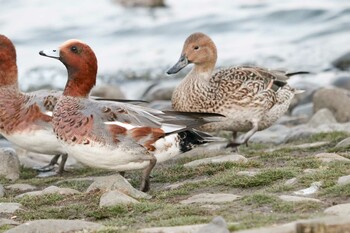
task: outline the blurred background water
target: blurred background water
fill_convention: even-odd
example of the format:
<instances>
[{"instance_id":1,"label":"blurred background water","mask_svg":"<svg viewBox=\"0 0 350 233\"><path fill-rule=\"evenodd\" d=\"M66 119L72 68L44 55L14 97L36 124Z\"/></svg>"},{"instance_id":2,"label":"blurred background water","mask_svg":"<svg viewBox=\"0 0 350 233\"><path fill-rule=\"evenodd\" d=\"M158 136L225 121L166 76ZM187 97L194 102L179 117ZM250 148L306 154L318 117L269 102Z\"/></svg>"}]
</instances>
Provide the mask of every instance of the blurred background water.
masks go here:
<instances>
[{"instance_id":1,"label":"blurred background water","mask_svg":"<svg viewBox=\"0 0 350 233\"><path fill-rule=\"evenodd\" d=\"M121 74L130 72L146 74L151 78L167 77L163 80L170 80L164 72L179 59L183 43L187 36L194 32L201 31L211 36L218 48L218 65L256 64L273 68L285 68L289 70L307 70L317 72L328 67L331 61L350 49L350 0L290 0L286 1L268 0L166 0L166 8L125 8L110 0L77 0L73 1L65 0L56 1L42 0L0 0L0 32L13 40L17 49L20 83L23 90L49 82L53 88L63 88L66 81L64 66L57 61L39 56L38 52L43 49L56 48L67 39L76 38L88 43L94 50L99 62L99 80L119 83L128 98L139 98L140 89L147 88L146 82L139 80L135 86ZM319 83L323 80L315 80Z\"/></svg>"}]
</instances>

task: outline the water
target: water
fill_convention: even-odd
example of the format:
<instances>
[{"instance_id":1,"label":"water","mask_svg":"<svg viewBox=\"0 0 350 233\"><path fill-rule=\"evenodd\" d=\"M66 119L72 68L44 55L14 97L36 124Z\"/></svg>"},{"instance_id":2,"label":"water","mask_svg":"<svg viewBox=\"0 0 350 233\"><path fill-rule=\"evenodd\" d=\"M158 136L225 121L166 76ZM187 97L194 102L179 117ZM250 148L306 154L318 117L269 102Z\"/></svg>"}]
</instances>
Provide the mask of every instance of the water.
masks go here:
<instances>
[{"instance_id":1,"label":"water","mask_svg":"<svg viewBox=\"0 0 350 233\"><path fill-rule=\"evenodd\" d=\"M168 7L157 9L125 9L111 0L94 1L90 0L61 1L37 0L28 1L22 0L0 0L0 32L13 40L17 48L20 82L23 89L33 84L33 79L28 79L28 73L35 68L48 67L64 70L64 66L57 61L39 56L38 51L51 48L56 48L67 39L76 38L86 42L95 50L99 63L99 74L104 75L114 74L121 70L131 70L135 71L150 70L161 74L178 60L185 38L193 32L200 31L210 35L218 47L218 65L236 65L244 63L251 63L276 68L318 71L327 66L332 60L350 49L350 0L290 0L286 1L266 0L166 0ZM60 77L54 79L54 87L63 87L66 80ZM35 79L35 83L46 81Z\"/></svg>"}]
</instances>

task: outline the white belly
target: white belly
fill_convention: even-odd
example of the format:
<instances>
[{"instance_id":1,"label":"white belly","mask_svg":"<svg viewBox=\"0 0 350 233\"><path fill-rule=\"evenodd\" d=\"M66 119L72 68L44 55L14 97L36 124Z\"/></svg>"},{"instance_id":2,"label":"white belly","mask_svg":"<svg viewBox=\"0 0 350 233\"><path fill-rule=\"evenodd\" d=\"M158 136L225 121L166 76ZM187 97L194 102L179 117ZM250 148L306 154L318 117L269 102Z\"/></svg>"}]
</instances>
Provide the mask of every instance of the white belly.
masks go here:
<instances>
[{"instance_id":1,"label":"white belly","mask_svg":"<svg viewBox=\"0 0 350 233\"><path fill-rule=\"evenodd\" d=\"M23 133L16 133L8 135L7 134L3 134L4 137L12 143L26 150L38 153L54 155L59 154L66 153L56 137L53 131L47 130L36 130L32 131Z\"/></svg>"},{"instance_id":2,"label":"white belly","mask_svg":"<svg viewBox=\"0 0 350 233\"><path fill-rule=\"evenodd\" d=\"M146 168L149 164L149 154L145 153L144 148L138 148L134 150L130 149L122 149L114 147L102 146L97 144L89 145L83 145L79 144L75 145L70 145L64 144L65 148L69 155L73 157L80 162L88 166L118 171L136 170Z\"/></svg>"}]
</instances>

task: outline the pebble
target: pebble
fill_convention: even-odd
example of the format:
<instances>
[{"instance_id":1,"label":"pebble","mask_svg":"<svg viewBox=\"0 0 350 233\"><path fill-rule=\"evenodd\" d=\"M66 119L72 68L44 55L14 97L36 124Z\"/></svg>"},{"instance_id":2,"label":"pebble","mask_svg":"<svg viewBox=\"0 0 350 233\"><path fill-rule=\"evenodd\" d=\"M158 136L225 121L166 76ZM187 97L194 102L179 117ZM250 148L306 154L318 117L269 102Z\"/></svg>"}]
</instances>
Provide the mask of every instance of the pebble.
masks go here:
<instances>
[{"instance_id":1,"label":"pebble","mask_svg":"<svg viewBox=\"0 0 350 233\"><path fill-rule=\"evenodd\" d=\"M308 103L300 105L299 105L292 109L291 116L296 117L304 117L309 118L313 116L313 103Z\"/></svg>"},{"instance_id":2,"label":"pebble","mask_svg":"<svg viewBox=\"0 0 350 233\"><path fill-rule=\"evenodd\" d=\"M306 201L321 202L319 199L304 197L296 196L286 195L283 195L279 196L280 199L284 201L291 202L297 202Z\"/></svg>"},{"instance_id":3,"label":"pebble","mask_svg":"<svg viewBox=\"0 0 350 233\"><path fill-rule=\"evenodd\" d=\"M322 184L321 182L315 182L311 184L309 188L304 189L297 191L294 192L294 194L299 195L310 195L316 193L318 191Z\"/></svg>"},{"instance_id":4,"label":"pebble","mask_svg":"<svg viewBox=\"0 0 350 233\"><path fill-rule=\"evenodd\" d=\"M237 154L231 154L229 155L221 155L213 157L196 160L192 161L188 163L184 164L184 167L195 167L206 164L215 164L229 162L247 162L248 160L248 159L241 155Z\"/></svg>"},{"instance_id":5,"label":"pebble","mask_svg":"<svg viewBox=\"0 0 350 233\"><path fill-rule=\"evenodd\" d=\"M1 227L5 225L19 225L19 223L15 221L10 219L0 218L0 227Z\"/></svg>"},{"instance_id":6,"label":"pebble","mask_svg":"<svg viewBox=\"0 0 350 233\"><path fill-rule=\"evenodd\" d=\"M337 148L344 147L349 147L350 145L350 137L344 139L338 143L337 144L335 147Z\"/></svg>"},{"instance_id":7,"label":"pebble","mask_svg":"<svg viewBox=\"0 0 350 233\"><path fill-rule=\"evenodd\" d=\"M18 157L14 149L10 148L1 148L0 151L0 176L4 176L7 179L14 181L18 179L19 179L20 169L20 162Z\"/></svg>"},{"instance_id":8,"label":"pebble","mask_svg":"<svg viewBox=\"0 0 350 233\"><path fill-rule=\"evenodd\" d=\"M208 224L200 228L196 233L230 233L230 232L227 228L227 224L225 220L221 216L217 216Z\"/></svg>"},{"instance_id":9,"label":"pebble","mask_svg":"<svg viewBox=\"0 0 350 233\"><path fill-rule=\"evenodd\" d=\"M17 183L19 184L14 184L6 186L6 190L7 189L15 191L25 192L32 191L37 189L37 187L32 185L26 184L21 184Z\"/></svg>"},{"instance_id":10,"label":"pebble","mask_svg":"<svg viewBox=\"0 0 350 233\"><path fill-rule=\"evenodd\" d=\"M0 183L0 197L3 197L5 194L5 192L4 188Z\"/></svg>"},{"instance_id":11,"label":"pebble","mask_svg":"<svg viewBox=\"0 0 350 233\"><path fill-rule=\"evenodd\" d=\"M342 185L350 184L350 175L346 175L346 176L339 177L337 183L337 184Z\"/></svg>"},{"instance_id":12,"label":"pebble","mask_svg":"<svg viewBox=\"0 0 350 233\"><path fill-rule=\"evenodd\" d=\"M103 194L100 199L100 203L99 206L102 207L108 207L122 204L139 203L138 201L133 198L128 196L123 193L122 193L117 190L112 190L114 191L109 191Z\"/></svg>"},{"instance_id":13,"label":"pebble","mask_svg":"<svg viewBox=\"0 0 350 233\"><path fill-rule=\"evenodd\" d=\"M136 199L142 198L145 199L149 199L152 197L151 196L134 188L125 178L118 174L115 175L99 177L94 178L94 182L90 185L86 191L87 192L89 192L97 189L107 191L117 190L123 193Z\"/></svg>"},{"instance_id":14,"label":"pebble","mask_svg":"<svg viewBox=\"0 0 350 233\"><path fill-rule=\"evenodd\" d=\"M323 162L330 163L328 162L339 161L350 162L350 159L343 157L335 153L320 153L314 156Z\"/></svg>"},{"instance_id":15,"label":"pebble","mask_svg":"<svg viewBox=\"0 0 350 233\"><path fill-rule=\"evenodd\" d=\"M47 220L37 220L24 223L11 229L6 232L9 233L38 233L59 232L86 232L96 232L104 226L97 223L89 222L81 220L57 220L49 219Z\"/></svg>"},{"instance_id":16,"label":"pebble","mask_svg":"<svg viewBox=\"0 0 350 233\"><path fill-rule=\"evenodd\" d=\"M13 213L17 210L21 208L23 206L19 203L0 203L0 213L8 213L12 214Z\"/></svg>"},{"instance_id":17,"label":"pebble","mask_svg":"<svg viewBox=\"0 0 350 233\"><path fill-rule=\"evenodd\" d=\"M337 123L337 121L330 110L326 108L322 108L324 109L319 109L311 118L308 123L307 123L309 127L314 128L315 128L322 125L327 124Z\"/></svg>"},{"instance_id":18,"label":"pebble","mask_svg":"<svg viewBox=\"0 0 350 233\"><path fill-rule=\"evenodd\" d=\"M325 214L341 216L345 215L346 216L350 216L350 203L345 203L347 204L339 204L328 208L324 210L324 212Z\"/></svg>"},{"instance_id":19,"label":"pebble","mask_svg":"<svg viewBox=\"0 0 350 233\"><path fill-rule=\"evenodd\" d=\"M189 198L179 202L182 204L186 204L201 203L220 203L231 202L236 200L240 198L241 196L236 195L227 193L213 193L215 194L207 193L202 193L189 197Z\"/></svg>"},{"instance_id":20,"label":"pebble","mask_svg":"<svg viewBox=\"0 0 350 233\"><path fill-rule=\"evenodd\" d=\"M292 186L297 183L297 178L293 177L295 178L287 179L289 180L285 181L284 185L291 186Z\"/></svg>"},{"instance_id":21,"label":"pebble","mask_svg":"<svg viewBox=\"0 0 350 233\"><path fill-rule=\"evenodd\" d=\"M54 194L67 195L76 194L80 193L80 192L74 189L68 188L62 188L55 186L50 186L40 191L37 191L27 192L16 196L15 198L21 198L25 196L37 196L50 194Z\"/></svg>"}]
</instances>

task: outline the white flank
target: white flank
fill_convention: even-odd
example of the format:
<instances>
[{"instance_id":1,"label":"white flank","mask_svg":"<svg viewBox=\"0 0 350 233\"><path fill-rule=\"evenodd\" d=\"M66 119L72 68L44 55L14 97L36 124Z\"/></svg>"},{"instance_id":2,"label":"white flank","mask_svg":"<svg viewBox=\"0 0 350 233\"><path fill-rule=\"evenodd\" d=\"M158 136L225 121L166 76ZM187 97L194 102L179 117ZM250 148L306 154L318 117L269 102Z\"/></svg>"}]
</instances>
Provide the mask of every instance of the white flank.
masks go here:
<instances>
[{"instance_id":1,"label":"white flank","mask_svg":"<svg viewBox=\"0 0 350 233\"><path fill-rule=\"evenodd\" d=\"M52 111L48 111L44 112L44 114L52 117L53 113Z\"/></svg>"},{"instance_id":2,"label":"white flank","mask_svg":"<svg viewBox=\"0 0 350 233\"><path fill-rule=\"evenodd\" d=\"M186 126L181 125L167 124L162 124L161 129L166 133L174 132L175 131L185 128Z\"/></svg>"},{"instance_id":3,"label":"white flank","mask_svg":"<svg viewBox=\"0 0 350 233\"><path fill-rule=\"evenodd\" d=\"M14 144L24 149L38 153L49 154L55 155L64 152L63 148L60 143L57 139L52 129L51 130L33 130L28 132L18 133L14 133L9 135L3 134L4 137Z\"/></svg>"},{"instance_id":4,"label":"white flank","mask_svg":"<svg viewBox=\"0 0 350 233\"><path fill-rule=\"evenodd\" d=\"M130 124L124 123L117 121L111 121L109 122L104 122L104 124L109 125L117 125L123 127L128 130L135 128L137 127L135 126Z\"/></svg>"}]
</instances>

